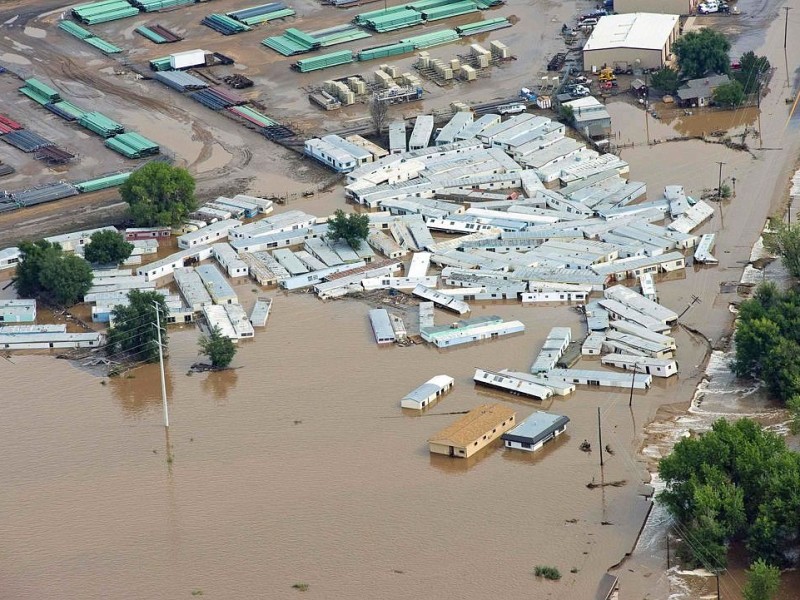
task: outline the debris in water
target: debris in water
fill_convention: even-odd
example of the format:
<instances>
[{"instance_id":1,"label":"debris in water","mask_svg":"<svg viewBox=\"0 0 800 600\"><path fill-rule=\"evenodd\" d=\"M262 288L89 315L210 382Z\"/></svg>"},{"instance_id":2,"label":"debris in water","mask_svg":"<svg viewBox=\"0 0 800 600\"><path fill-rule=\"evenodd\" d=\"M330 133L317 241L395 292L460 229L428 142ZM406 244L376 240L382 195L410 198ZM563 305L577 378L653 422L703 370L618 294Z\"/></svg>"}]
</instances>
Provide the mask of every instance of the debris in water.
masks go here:
<instances>
[{"instance_id":1,"label":"debris in water","mask_svg":"<svg viewBox=\"0 0 800 600\"><path fill-rule=\"evenodd\" d=\"M586 439L580 444L579 449L584 452L591 452L591 445Z\"/></svg>"},{"instance_id":2,"label":"debris in water","mask_svg":"<svg viewBox=\"0 0 800 600\"><path fill-rule=\"evenodd\" d=\"M611 486L612 487L621 487L627 484L627 480L617 480L610 482L596 483L593 481L587 484L586 487L590 489L595 489L595 488Z\"/></svg>"},{"instance_id":3,"label":"debris in water","mask_svg":"<svg viewBox=\"0 0 800 600\"><path fill-rule=\"evenodd\" d=\"M605 445L605 450L608 454L613 455L614 455L614 452L610 446L609 444Z\"/></svg>"},{"instance_id":4,"label":"debris in water","mask_svg":"<svg viewBox=\"0 0 800 600\"><path fill-rule=\"evenodd\" d=\"M296 425L302 424L303 421L301 420L295 420L294 419L293 424Z\"/></svg>"}]
</instances>

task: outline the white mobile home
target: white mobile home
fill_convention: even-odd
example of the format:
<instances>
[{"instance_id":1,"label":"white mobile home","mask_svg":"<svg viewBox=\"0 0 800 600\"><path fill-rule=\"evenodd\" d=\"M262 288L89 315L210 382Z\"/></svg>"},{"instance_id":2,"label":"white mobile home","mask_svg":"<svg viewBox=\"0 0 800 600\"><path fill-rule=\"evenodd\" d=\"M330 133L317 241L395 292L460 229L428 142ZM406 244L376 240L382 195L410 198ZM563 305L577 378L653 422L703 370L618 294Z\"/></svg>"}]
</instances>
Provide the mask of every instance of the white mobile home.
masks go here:
<instances>
[{"instance_id":1,"label":"white mobile home","mask_svg":"<svg viewBox=\"0 0 800 600\"><path fill-rule=\"evenodd\" d=\"M0 349L13 350L71 348L90 348L99 346L103 343L104 337L100 332L82 333L40 332L33 333L11 334L11 335L0 333Z\"/></svg>"},{"instance_id":2,"label":"white mobile home","mask_svg":"<svg viewBox=\"0 0 800 600\"><path fill-rule=\"evenodd\" d=\"M32 299L10 299L4 300L0 299L0 324L13 323L33 323L36 319L36 300Z\"/></svg>"},{"instance_id":3,"label":"white mobile home","mask_svg":"<svg viewBox=\"0 0 800 600\"><path fill-rule=\"evenodd\" d=\"M655 358L621 354L610 354L602 357L601 361L604 365L608 365L627 370L635 370L636 373L645 373L653 376L666 378L678 373L678 366L675 360L669 359Z\"/></svg>"},{"instance_id":4,"label":"white mobile home","mask_svg":"<svg viewBox=\"0 0 800 600\"><path fill-rule=\"evenodd\" d=\"M201 311L203 307L212 305L213 301L198 273L192 268L179 268L174 270L174 280L182 297L188 306L193 312L197 312Z\"/></svg>"},{"instance_id":5,"label":"white mobile home","mask_svg":"<svg viewBox=\"0 0 800 600\"><path fill-rule=\"evenodd\" d=\"M527 380L515 373L509 372L504 370L499 372L480 369L476 369L473 378L475 383L502 390L511 394L525 396L534 398L538 400L543 400L549 398L553 393L550 388L535 382Z\"/></svg>"},{"instance_id":6,"label":"white mobile home","mask_svg":"<svg viewBox=\"0 0 800 600\"><path fill-rule=\"evenodd\" d=\"M434 117L431 115L418 115L415 121L415 125L412 131L409 142L409 150L419 150L428 147L434 127Z\"/></svg>"},{"instance_id":7,"label":"white mobile home","mask_svg":"<svg viewBox=\"0 0 800 600\"><path fill-rule=\"evenodd\" d=\"M22 252L16 247L11 247L0 250L0 270L15 268L22 256Z\"/></svg>"},{"instance_id":8,"label":"white mobile home","mask_svg":"<svg viewBox=\"0 0 800 600\"><path fill-rule=\"evenodd\" d=\"M401 154L407 152L408 150L406 135L406 125L404 121L396 121L389 124L389 150L390 154Z\"/></svg>"},{"instance_id":9,"label":"white mobile home","mask_svg":"<svg viewBox=\"0 0 800 600\"><path fill-rule=\"evenodd\" d=\"M178 237L178 246L183 249L191 249L200 246L211 244L227 238L231 229L242 224L240 220L228 219L213 223L197 230Z\"/></svg>"},{"instance_id":10,"label":"white mobile home","mask_svg":"<svg viewBox=\"0 0 800 600\"><path fill-rule=\"evenodd\" d=\"M225 269L230 277L234 278L239 277L246 277L248 274L248 266L241 260L236 252L228 242L212 244L212 251L215 258L223 269Z\"/></svg>"},{"instance_id":11,"label":"white mobile home","mask_svg":"<svg viewBox=\"0 0 800 600\"><path fill-rule=\"evenodd\" d=\"M454 379L446 375L437 375L432 378L402 398L400 403L402 408L421 410L430 405L450 390L454 384Z\"/></svg>"},{"instance_id":12,"label":"white mobile home","mask_svg":"<svg viewBox=\"0 0 800 600\"><path fill-rule=\"evenodd\" d=\"M43 238L47 241L61 246L64 252L74 252L88 244L92 235L97 232L104 231L110 231L117 232L118 230L112 226L107 227L78 231L60 235Z\"/></svg>"},{"instance_id":13,"label":"white mobile home","mask_svg":"<svg viewBox=\"0 0 800 600\"><path fill-rule=\"evenodd\" d=\"M538 376L547 381L563 382L580 385L603 387L622 388L649 389L652 382L652 375L635 373L629 375L616 372L573 369L554 369Z\"/></svg>"},{"instance_id":14,"label":"white mobile home","mask_svg":"<svg viewBox=\"0 0 800 600\"><path fill-rule=\"evenodd\" d=\"M395 342L396 338L387 309L374 309L369 311L369 318L377 344L389 344Z\"/></svg>"},{"instance_id":15,"label":"white mobile home","mask_svg":"<svg viewBox=\"0 0 800 600\"><path fill-rule=\"evenodd\" d=\"M213 265L201 265L196 267L196 271L215 304L229 304L238 303L238 297L233 289L219 270Z\"/></svg>"}]
</instances>

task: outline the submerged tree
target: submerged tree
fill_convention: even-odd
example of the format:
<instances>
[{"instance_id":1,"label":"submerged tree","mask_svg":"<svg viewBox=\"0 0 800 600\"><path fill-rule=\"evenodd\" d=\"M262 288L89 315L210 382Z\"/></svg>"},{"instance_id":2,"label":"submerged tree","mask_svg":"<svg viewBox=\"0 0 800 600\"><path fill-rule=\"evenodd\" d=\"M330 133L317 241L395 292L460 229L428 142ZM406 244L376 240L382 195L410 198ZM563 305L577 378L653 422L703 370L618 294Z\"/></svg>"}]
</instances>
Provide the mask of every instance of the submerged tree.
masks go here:
<instances>
[{"instance_id":1,"label":"submerged tree","mask_svg":"<svg viewBox=\"0 0 800 600\"><path fill-rule=\"evenodd\" d=\"M15 284L19 295L25 297L31 296L64 306L70 306L80 301L92 285L93 277L90 265L83 259L73 254L65 254L60 245L51 243L45 240L41 240L34 243L24 242L19 246L23 256L16 268Z\"/></svg>"},{"instance_id":2,"label":"submerged tree","mask_svg":"<svg viewBox=\"0 0 800 600\"><path fill-rule=\"evenodd\" d=\"M744 600L772 600L777 592L780 584L780 570L760 559L750 565L748 572L748 580L743 593Z\"/></svg>"},{"instance_id":3,"label":"submerged tree","mask_svg":"<svg viewBox=\"0 0 800 600\"><path fill-rule=\"evenodd\" d=\"M195 181L186 169L172 166L163 162L154 161L147 164L134 172L122 185L119 191L123 200L129 204L131 216L137 226L177 226L198 206L195 197Z\"/></svg>"},{"instance_id":4,"label":"submerged tree","mask_svg":"<svg viewBox=\"0 0 800 600\"><path fill-rule=\"evenodd\" d=\"M84 251L84 255L87 261L98 264L118 264L126 260L132 253L134 246L125 240L122 234L118 232L110 230L102 230L92 234L90 242L86 247Z\"/></svg>"},{"instance_id":5,"label":"submerged tree","mask_svg":"<svg viewBox=\"0 0 800 600\"><path fill-rule=\"evenodd\" d=\"M346 214L342 209L337 209L334 214L334 217L328 221L328 236L334 240L343 239L356 250L360 248L363 242L367 237L369 233L369 217L365 214L352 213Z\"/></svg>"},{"instance_id":6,"label":"submerged tree","mask_svg":"<svg viewBox=\"0 0 800 600\"><path fill-rule=\"evenodd\" d=\"M758 91L762 79L771 68L770 63L766 56L758 56L752 50L742 55L740 62L740 68L733 76L743 87L745 93L749 94Z\"/></svg>"},{"instance_id":7,"label":"submerged tree","mask_svg":"<svg viewBox=\"0 0 800 600\"><path fill-rule=\"evenodd\" d=\"M154 291L131 290L128 295L129 301L128 306L116 305L112 312L112 326L109 330L106 348L109 355L119 356L124 354L130 360L149 362L158 362L158 335L156 310L160 321L162 346L165 351L168 341L166 326L168 311L164 296Z\"/></svg>"},{"instance_id":8,"label":"submerged tree","mask_svg":"<svg viewBox=\"0 0 800 600\"><path fill-rule=\"evenodd\" d=\"M218 326L212 330L208 336L202 336L199 338L200 354L208 356L214 367L224 368L230 365L236 353L237 348L234 342L229 338L223 336Z\"/></svg>"},{"instance_id":9,"label":"submerged tree","mask_svg":"<svg viewBox=\"0 0 800 600\"><path fill-rule=\"evenodd\" d=\"M772 218L769 223L769 232L764 235L763 239L765 248L773 254L780 256L784 265L789 272L791 276L796 278L800 277L800 226L796 225L789 225L776 218Z\"/></svg>"},{"instance_id":10,"label":"submerged tree","mask_svg":"<svg viewBox=\"0 0 800 600\"><path fill-rule=\"evenodd\" d=\"M724 107L731 108L737 107L743 103L745 99L745 94L742 86L737 80L720 85L713 90L713 99L716 104Z\"/></svg>"}]
</instances>

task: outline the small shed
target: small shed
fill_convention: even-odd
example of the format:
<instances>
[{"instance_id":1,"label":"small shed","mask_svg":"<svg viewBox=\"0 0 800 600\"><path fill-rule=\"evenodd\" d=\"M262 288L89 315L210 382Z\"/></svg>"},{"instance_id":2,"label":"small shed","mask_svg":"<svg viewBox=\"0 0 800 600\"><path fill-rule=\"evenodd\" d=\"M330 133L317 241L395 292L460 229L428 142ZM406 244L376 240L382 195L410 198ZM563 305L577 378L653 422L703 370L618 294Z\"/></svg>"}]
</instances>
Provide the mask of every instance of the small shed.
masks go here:
<instances>
[{"instance_id":1,"label":"small shed","mask_svg":"<svg viewBox=\"0 0 800 600\"><path fill-rule=\"evenodd\" d=\"M506 447L530 452L534 452L540 449L547 443L551 441L566 430L566 426L570 419L568 417L542 411L537 411L502 436Z\"/></svg>"},{"instance_id":2,"label":"small shed","mask_svg":"<svg viewBox=\"0 0 800 600\"><path fill-rule=\"evenodd\" d=\"M448 392L454 386L454 379L447 375L437 375L432 378L411 392L401 399L401 407L412 409L421 410L436 401L441 396Z\"/></svg>"},{"instance_id":3,"label":"small shed","mask_svg":"<svg viewBox=\"0 0 800 600\"><path fill-rule=\"evenodd\" d=\"M689 80L677 90L677 96L681 106L702 107L711 104L714 90L721 85L730 83L730 78L726 75L713 75L707 77Z\"/></svg>"}]
</instances>

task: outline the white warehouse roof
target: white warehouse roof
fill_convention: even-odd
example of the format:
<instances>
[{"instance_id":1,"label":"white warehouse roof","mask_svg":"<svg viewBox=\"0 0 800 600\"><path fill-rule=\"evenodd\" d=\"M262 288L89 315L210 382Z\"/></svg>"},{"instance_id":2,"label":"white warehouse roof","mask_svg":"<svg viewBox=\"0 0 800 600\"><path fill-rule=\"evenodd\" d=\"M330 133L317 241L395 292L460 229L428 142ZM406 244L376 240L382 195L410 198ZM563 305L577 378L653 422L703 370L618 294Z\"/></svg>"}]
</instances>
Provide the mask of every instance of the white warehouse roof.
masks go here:
<instances>
[{"instance_id":1,"label":"white warehouse roof","mask_svg":"<svg viewBox=\"0 0 800 600\"><path fill-rule=\"evenodd\" d=\"M628 48L661 50L674 29L679 16L675 15L647 13L629 13L631 14L610 15L601 17L584 47L584 51L614 48Z\"/></svg>"}]
</instances>

